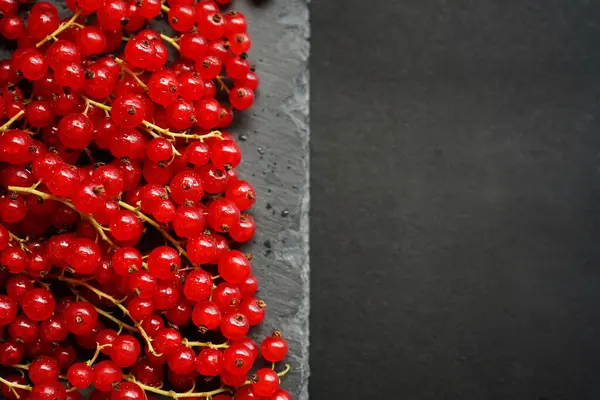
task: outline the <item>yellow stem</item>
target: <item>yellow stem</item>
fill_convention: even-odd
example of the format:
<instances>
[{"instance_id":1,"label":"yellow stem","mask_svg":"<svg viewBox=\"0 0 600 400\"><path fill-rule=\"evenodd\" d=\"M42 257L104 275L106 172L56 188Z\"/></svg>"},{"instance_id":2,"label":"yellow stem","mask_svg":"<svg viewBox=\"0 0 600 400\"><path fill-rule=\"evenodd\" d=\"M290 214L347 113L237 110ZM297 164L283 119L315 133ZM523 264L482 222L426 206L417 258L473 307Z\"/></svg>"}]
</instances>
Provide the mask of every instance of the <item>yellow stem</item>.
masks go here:
<instances>
[{"instance_id":1,"label":"yellow stem","mask_svg":"<svg viewBox=\"0 0 600 400\"><path fill-rule=\"evenodd\" d=\"M161 10L168 13L170 10L171 9L164 4L161 5Z\"/></svg>"},{"instance_id":2,"label":"yellow stem","mask_svg":"<svg viewBox=\"0 0 600 400\"><path fill-rule=\"evenodd\" d=\"M52 200L60 202L80 213L81 217L89 221L92 225L96 229L103 240L107 242L111 246L117 248L118 246L105 234L104 229L95 219L92 215L84 213L79 212L73 204L69 201L65 199L42 192L37 190L32 187L27 187L29 188L14 186L9 186L7 190L12 191L19 193L26 193L35 195L45 200Z\"/></svg>"},{"instance_id":3,"label":"yellow stem","mask_svg":"<svg viewBox=\"0 0 600 400\"><path fill-rule=\"evenodd\" d=\"M180 51L180 47L176 41L176 40L166 35L162 34L160 34L160 36L161 38L169 43L175 48L179 51Z\"/></svg>"},{"instance_id":4,"label":"yellow stem","mask_svg":"<svg viewBox=\"0 0 600 400\"><path fill-rule=\"evenodd\" d=\"M112 347L112 344L108 343L109 344L99 345L99 343L96 343L96 350L92 358L85 363L89 366L92 366L93 364L96 360L99 355L101 350L104 348L108 347Z\"/></svg>"},{"instance_id":5,"label":"yellow stem","mask_svg":"<svg viewBox=\"0 0 600 400\"><path fill-rule=\"evenodd\" d=\"M15 383L13 383L4 379L5 378L0 377L0 382L4 384L8 387L14 390L15 389L20 389L30 391L32 390L32 387L29 385L23 385Z\"/></svg>"},{"instance_id":6,"label":"yellow stem","mask_svg":"<svg viewBox=\"0 0 600 400\"><path fill-rule=\"evenodd\" d=\"M220 85L222 90L223 90L228 93L230 91L226 84L224 82L221 76L218 76L215 78Z\"/></svg>"},{"instance_id":7,"label":"yellow stem","mask_svg":"<svg viewBox=\"0 0 600 400\"><path fill-rule=\"evenodd\" d=\"M136 324L137 328L136 330L139 332L146 341L150 351L153 355L160 356L154 349L152 345L152 340L148 336L141 326L131 315L126 307L122 305L120 301L91 285L81 280L61 276L57 279L75 285L83 286L90 290L100 297L107 299L115 305Z\"/></svg>"},{"instance_id":8,"label":"yellow stem","mask_svg":"<svg viewBox=\"0 0 600 400\"><path fill-rule=\"evenodd\" d=\"M124 61L118 58L115 58L115 61L120 64L124 72L125 72L134 78L137 83L147 92L148 88L146 84L139 78L137 74L136 74L127 67L126 66Z\"/></svg>"},{"instance_id":9,"label":"yellow stem","mask_svg":"<svg viewBox=\"0 0 600 400\"><path fill-rule=\"evenodd\" d=\"M63 23L52 33L42 40L36 44L36 48L38 48L45 44L47 42L53 39L56 39L56 35L57 36L65 30L67 29L74 24L76 19L79 17L80 13L76 12L71 18L70 20L65 23Z\"/></svg>"},{"instance_id":10,"label":"yellow stem","mask_svg":"<svg viewBox=\"0 0 600 400\"><path fill-rule=\"evenodd\" d=\"M187 253L182 247L180 243L167 232L155 221L141 212L139 209L132 206L122 201L118 201L119 205L124 208L135 213L138 217L142 219L151 225L159 231L165 239L171 243L179 252L181 254L189 260Z\"/></svg>"},{"instance_id":11,"label":"yellow stem","mask_svg":"<svg viewBox=\"0 0 600 400\"><path fill-rule=\"evenodd\" d=\"M132 375L127 375L123 377L124 380L135 383L141 387L145 391L151 392L167 397L169 397L176 400L176 399L190 397L201 397L210 398L215 395L226 392L230 392L230 390L224 387L208 392L191 392L179 393L172 391L168 391L164 390L154 387L146 385L138 381Z\"/></svg>"},{"instance_id":12,"label":"yellow stem","mask_svg":"<svg viewBox=\"0 0 600 400\"><path fill-rule=\"evenodd\" d=\"M223 348L228 348L230 344L226 343L218 344L214 344L210 342L206 342L188 341L185 337L182 343L182 344L188 347L207 347L216 349Z\"/></svg>"},{"instance_id":13,"label":"yellow stem","mask_svg":"<svg viewBox=\"0 0 600 400\"><path fill-rule=\"evenodd\" d=\"M25 110L21 110L15 115L11 118L3 125L0 128L0 132L2 132L8 129L11 125L25 114Z\"/></svg>"}]
</instances>

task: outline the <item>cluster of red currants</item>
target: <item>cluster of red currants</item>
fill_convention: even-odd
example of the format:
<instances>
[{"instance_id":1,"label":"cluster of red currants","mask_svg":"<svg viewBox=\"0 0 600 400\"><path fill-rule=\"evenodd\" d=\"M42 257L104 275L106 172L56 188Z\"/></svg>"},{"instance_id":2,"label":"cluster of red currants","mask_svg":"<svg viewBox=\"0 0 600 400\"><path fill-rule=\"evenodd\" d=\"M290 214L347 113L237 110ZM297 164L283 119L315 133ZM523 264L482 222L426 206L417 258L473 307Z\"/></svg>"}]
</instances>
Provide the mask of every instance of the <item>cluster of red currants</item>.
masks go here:
<instances>
[{"instance_id":1,"label":"cluster of red currants","mask_svg":"<svg viewBox=\"0 0 600 400\"><path fill-rule=\"evenodd\" d=\"M231 0L131 0L66 0L74 15L62 21L55 6L46 2L0 0L0 36L17 43L11 59L0 61L0 317L0 366L14 370L0 375L1 394L7 399L54 400L81 400L79 390L94 386L93 400L140 400L153 395L208 400L291 400L289 393L279 387L281 377L289 371L289 364L278 373L276 364L286 357L288 344L277 330L259 345L247 336L251 327L262 323L267 304L256 297L258 282L251 269L252 255L238 251L239 245L252 239L257 226L247 211L255 202L256 193L251 184L237 177L235 168L241 163L241 152L234 138L223 130L233 122L234 111L251 107L259 81L246 55L251 43L243 13L223 10ZM174 38L146 28L147 21L164 16L179 36ZM180 55L169 63L167 44ZM19 8L30 8L26 22ZM260 364L259 357L271 364L257 369Z\"/></svg>"}]
</instances>

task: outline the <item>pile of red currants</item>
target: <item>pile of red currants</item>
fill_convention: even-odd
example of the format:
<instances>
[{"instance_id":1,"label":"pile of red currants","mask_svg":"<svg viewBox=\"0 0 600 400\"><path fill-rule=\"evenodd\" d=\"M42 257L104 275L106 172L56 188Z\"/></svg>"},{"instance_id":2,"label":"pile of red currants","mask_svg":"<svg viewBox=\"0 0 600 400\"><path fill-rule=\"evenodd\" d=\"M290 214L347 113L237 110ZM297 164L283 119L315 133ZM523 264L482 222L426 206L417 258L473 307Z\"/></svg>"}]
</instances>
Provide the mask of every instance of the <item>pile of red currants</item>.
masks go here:
<instances>
[{"instance_id":1,"label":"pile of red currants","mask_svg":"<svg viewBox=\"0 0 600 400\"><path fill-rule=\"evenodd\" d=\"M3 398L24 400L81 400L80 390L91 388L90 400L139 400L156 396L202 400L290 400L290 394L278 385L291 367L278 365L287 355L288 344L278 330L258 344L248 337L250 327L263 322L267 304L255 296L259 285L251 270L252 255L237 250L255 234L255 220L246 212L255 203L255 188L235 174L242 155L233 137L226 132L236 112L251 107L259 81L246 55L251 45L244 14L227 9L229 0L66 0L72 14L62 21L53 3L22 0L0 0L0 40L15 43L11 58L0 62L0 386ZM163 17L178 34L174 38L147 28L148 21ZM167 45L179 56L170 63Z\"/></svg>"}]
</instances>

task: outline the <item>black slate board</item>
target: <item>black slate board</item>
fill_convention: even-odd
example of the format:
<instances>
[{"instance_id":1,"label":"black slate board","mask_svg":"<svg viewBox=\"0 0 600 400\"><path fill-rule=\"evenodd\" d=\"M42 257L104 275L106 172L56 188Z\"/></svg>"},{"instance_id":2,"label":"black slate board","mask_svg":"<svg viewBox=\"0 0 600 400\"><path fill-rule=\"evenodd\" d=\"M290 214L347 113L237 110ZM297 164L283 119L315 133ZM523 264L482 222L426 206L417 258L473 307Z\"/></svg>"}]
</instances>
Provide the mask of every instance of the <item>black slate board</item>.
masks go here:
<instances>
[{"instance_id":1,"label":"black slate board","mask_svg":"<svg viewBox=\"0 0 600 400\"><path fill-rule=\"evenodd\" d=\"M275 330L280 330L288 340L290 348L286 362L291 364L292 369L282 381L282 387L299 400L308 398L307 388L309 372L308 359L309 269L308 250L308 206L309 198L308 175L308 73L309 33L307 0L266 1L236 0L231 7L245 14L253 43L250 56L262 81L254 106L250 110L236 114L236 120L230 132L238 138L244 159L238 170L240 177L251 182L257 191L257 201L251 212L257 222L257 233L252 242L245 245L243 250L254 252L253 269L260 282L258 296L267 303L267 316L263 324L253 329L253 338L260 340ZM159 31L172 33L166 21L153 21L152 27ZM71 14L62 1L50 1L58 6L62 18ZM10 57L0 42L0 59Z\"/></svg>"},{"instance_id":2,"label":"black slate board","mask_svg":"<svg viewBox=\"0 0 600 400\"><path fill-rule=\"evenodd\" d=\"M600 3L589 0L451 0L345 0L313 0L311 4L311 369L311 399L502 400L584 400L600 398L600 315Z\"/></svg>"}]
</instances>

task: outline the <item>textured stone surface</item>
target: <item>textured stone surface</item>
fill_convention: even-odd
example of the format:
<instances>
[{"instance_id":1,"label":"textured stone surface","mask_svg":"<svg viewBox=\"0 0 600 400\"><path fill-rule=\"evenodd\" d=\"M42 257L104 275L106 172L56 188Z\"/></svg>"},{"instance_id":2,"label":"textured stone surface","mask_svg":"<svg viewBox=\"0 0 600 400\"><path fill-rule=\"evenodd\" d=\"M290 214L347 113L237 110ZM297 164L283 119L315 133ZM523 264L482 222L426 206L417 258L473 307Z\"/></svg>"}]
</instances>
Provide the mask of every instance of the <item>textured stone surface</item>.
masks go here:
<instances>
[{"instance_id":1,"label":"textured stone surface","mask_svg":"<svg viewBox=\"0 0 600 400\"><path fill-rule=\"evenodd\" d=\"M309 199L308 176L309 172L308 81L309 30L307 0L282 0L262 1L236 0L233 7L246 15L253 44L250 54L262 81L254 108L236 116L236 121L231 133L238 137L243 153L243 161L239 171L241 178L249 180L257 190L257 202L252 211L258 226L256 238L244 248L254 253L253 268L260 281L259 296L268 303L268 313L265 322L252 332L257 341L276 329L282 331L290 343L290 353L287 360L293 368L281 384L298 399L308 399L307 385L309 373L308 356L309 272L308 247L308 205ZM153 24L155 29L169 31L163 21ZM62 16L69 16L69 11L62 8ZM6 57L8 53L0 51L0 57Z\"/></svg>"}]
</instances>

